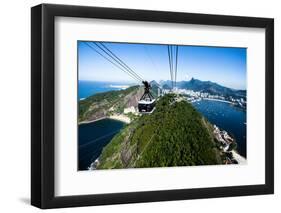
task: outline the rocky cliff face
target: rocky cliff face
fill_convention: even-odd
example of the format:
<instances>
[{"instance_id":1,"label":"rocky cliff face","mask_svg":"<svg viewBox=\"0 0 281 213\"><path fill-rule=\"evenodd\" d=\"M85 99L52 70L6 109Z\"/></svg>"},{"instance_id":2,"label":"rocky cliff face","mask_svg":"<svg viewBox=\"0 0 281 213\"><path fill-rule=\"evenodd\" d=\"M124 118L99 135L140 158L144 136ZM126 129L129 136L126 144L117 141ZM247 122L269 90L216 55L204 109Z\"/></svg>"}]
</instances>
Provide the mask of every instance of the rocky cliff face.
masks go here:
<instances>
[{"instance_id":1,"label":"rocky cliff face","mask_svg":"<svg viewBox=\"0 0 281 213\"><path fill-rule=\"evenodd\" d=\"M122 101L121 99L120 102L123 102L125 107L125 108L132 107L130 106L136 107L138 106L138 102L143 94L144 92L144 91L143 87L138 88L140 89L135 90L124 97Z\"/></svg>"},{"instance_id":2,"label":"rocky cliff face","mask_svg":"<svg viewBox=\"0 0 281 213\"><path fill-rule=\"evenodd\" d=\"M133 86L124 90L116 91L112 91L101 93L96 94L85 99L79 102L79 122L96 120L110 115L115 114L123 113L124 109L132 106L137 107L139 99L140 99L144 91L142 87L137 86Z\"/></svg>"}]
</instances>

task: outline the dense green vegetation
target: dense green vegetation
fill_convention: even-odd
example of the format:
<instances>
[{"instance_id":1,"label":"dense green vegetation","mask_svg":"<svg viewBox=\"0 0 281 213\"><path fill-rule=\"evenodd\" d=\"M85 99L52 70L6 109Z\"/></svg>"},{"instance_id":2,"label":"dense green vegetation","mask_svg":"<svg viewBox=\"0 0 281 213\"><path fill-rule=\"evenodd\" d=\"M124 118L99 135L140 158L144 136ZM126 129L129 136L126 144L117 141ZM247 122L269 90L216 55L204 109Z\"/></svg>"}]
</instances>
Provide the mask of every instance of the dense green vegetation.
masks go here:
<instances>
[{"instance_id":1,"label":"dense green vegetation","mask_svg":"<svg viewBox=\"0 0 281 213\"><path fill-rule=\"evenodd\" d=\"M222 164L220 153L214 139L211 126L193 107L193 106L185 101L176 101L176 95L165 95L158 100L155 111L149 115L144 115L137 119L127 126L118 134L111 141L104 149L99 159L100 163L98 169L114 168L147 167L151 167L201 165Z\"/></svg>"},{"instance_id":2,"label":"dense green vegetation","mask_svg":"<svg viewBox=\"0 0 281 213\"><path fill-rule=\"evenodd\" d=\"M123 98L128 95L137 93L140 87L138 86L133 86L123 90L115 91L111 91L100 93L98 93L87 98L79 101L79 121L83 121L88 119L96 115L101 114L110 114L109 109L113 106L115 107L114 112L118 113L122 113L125 107L126 103L125 103Z\"/></svg>"}]
</instances>

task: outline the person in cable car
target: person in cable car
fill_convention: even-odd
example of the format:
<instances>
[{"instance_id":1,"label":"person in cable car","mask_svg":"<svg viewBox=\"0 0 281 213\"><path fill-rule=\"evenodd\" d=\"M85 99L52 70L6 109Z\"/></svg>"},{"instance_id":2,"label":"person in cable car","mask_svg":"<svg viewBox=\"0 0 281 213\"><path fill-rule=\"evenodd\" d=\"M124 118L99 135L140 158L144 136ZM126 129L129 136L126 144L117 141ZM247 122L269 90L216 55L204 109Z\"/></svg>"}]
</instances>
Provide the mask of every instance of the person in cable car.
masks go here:
<instances>
[{"instance_id":1,"label":"person in cable car","mask_svg":"<svg viewBox=\"0 0 281 213\"><path fill-rule=\"evenodd\" d=\"M146 81L141 82L144 84L144 93L140 100L138 102L138 108L140 113L152 113L153 110L155 106L155 99L150 92L150 88L151 88L150 84Z\"/></svg>"}]
</instances>

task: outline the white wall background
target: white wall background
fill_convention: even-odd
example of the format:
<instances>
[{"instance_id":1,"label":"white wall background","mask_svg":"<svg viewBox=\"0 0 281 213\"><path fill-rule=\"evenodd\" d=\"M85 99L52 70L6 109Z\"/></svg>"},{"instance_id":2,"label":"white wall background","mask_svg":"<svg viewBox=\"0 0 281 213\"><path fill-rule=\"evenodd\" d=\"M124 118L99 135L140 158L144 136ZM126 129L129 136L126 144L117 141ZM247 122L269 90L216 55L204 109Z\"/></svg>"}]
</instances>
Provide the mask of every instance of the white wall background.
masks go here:
<instances>
[{"instance_id":1,"label":"white wall background","mask_svg":"<svg viewBox=\"0 0 281 213\"><path fill-rule=\"evenodd\" d=\"M0 109L0 170L0 212L39 212L40 210L29 205L30 189L30 7L43 2L35 0L23 1L1 1L0 24L1 28L0 37L0 95L1 104ZM280 39L281 35L281 17L279 1L270 0L256 1L237 0L233 1L217 0L208 1L198 0L194 1L182 0L165 1L161 0L140 0L136 1L125 0L119 1L109 0L105 1L99 0L67 0L45 0L44 3L50 3L113 7L120 7L137 9L166 10L187 12L266 17L271 17L275 18L275 131L275 195L255 196L230 198L208 199L154 203L118 205L50 210L52 212L90 212L94 211L103 212L146 212L151 211L158 212L213 212L235 212L240 211L247 212L276 212L281 206L281 170L280 166L281 158L281 150L279 129L281 125L280 113L281 105L280 85L281 79L280 69L281 65L279 60L281 53Z\"/></svg>"}]
</instances>

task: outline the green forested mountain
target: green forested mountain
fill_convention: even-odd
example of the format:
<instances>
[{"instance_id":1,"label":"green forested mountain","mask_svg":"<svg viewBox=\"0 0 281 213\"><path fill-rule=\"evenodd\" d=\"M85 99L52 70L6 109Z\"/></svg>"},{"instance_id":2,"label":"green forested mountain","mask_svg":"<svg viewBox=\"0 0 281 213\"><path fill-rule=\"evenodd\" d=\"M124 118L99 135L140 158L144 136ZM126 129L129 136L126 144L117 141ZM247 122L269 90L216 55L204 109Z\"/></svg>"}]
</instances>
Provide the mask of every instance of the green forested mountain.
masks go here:
<instances>
[{"instance_id":1,"label":"green forested mountain","mask_svg":"<svg viewBox=\"0 0 281 213\"><path fill-rule=\"evenodd\" d=\"M185 101L179 101L175 95L168 94L158 100L155 111L149 115L144 115L135 120L124 128L121 132L116 135L108 145L104 148L99 160L98 169L124 168L137 167L141 168L146 167L160 167L198 165L204 165L221 164L222 162L219 149L216 144L212 131L212 127L193 107L193 106Z\"/></svg>"}]
</instances>

